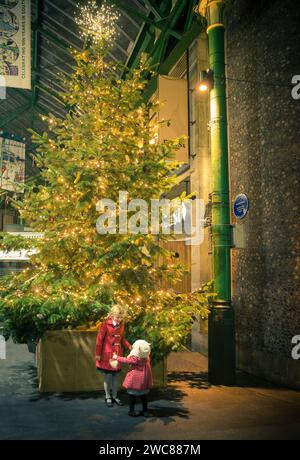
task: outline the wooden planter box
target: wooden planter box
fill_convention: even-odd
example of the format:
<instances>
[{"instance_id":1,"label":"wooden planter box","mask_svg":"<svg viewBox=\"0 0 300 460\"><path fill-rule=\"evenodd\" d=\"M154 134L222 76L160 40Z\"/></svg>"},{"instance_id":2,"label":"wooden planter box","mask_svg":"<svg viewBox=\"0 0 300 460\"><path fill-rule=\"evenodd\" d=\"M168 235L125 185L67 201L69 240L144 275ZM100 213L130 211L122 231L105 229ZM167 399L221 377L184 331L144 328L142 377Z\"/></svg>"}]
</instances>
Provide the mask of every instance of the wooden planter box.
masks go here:
<instances>
[{"instance_id":1,"label":"wooden planter box","mask_svg":"<svg viewBox=\"0 0 300 460\"><path fill-rule=\"evenodd\" d=\"M57 393L70 392L92 391L103 390L103 375L95 370L95 345L97 332L93 331L87 331L65 330L63 331L48 331L38 343L36 351L36 361L38 374L39 392L53 392ZM167 376L166 359L152 367L154 387L165 387L167 384ZM120 374L120 388L128 368L128 366L124 365Z\"/></svg>"}]
</instances>

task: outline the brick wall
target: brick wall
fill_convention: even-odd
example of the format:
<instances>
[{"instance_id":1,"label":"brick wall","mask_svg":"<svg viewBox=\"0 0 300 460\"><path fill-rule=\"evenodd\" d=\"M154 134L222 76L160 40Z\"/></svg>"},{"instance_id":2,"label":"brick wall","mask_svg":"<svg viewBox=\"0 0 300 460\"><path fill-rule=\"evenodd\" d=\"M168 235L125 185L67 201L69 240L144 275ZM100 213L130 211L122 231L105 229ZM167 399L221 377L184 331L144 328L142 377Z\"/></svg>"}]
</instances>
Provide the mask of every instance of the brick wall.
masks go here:
<instances>
[{"instance_id":1,"label":"brick wall","mask_svg":"<svg viewBox=\"0 0 300 460\"><path fill-rule=\"evenodd\" d=\"M232 0L229 4L226 23L227 39L227 60L231 191L232 200L240 191L246 193L250 201L250 210L243 223L246 236L246 249L233 250L233 301L236 314L237 350L239 367L277 381L300 388L300 361L291 360L291 338L300 333L299 250L300 241L299 226L299 206L300 100L294 100L291 95L291 80L293 75L300 75L300 7L294 0L276 0L268 1Z\"/></svg>"}]
</instances>

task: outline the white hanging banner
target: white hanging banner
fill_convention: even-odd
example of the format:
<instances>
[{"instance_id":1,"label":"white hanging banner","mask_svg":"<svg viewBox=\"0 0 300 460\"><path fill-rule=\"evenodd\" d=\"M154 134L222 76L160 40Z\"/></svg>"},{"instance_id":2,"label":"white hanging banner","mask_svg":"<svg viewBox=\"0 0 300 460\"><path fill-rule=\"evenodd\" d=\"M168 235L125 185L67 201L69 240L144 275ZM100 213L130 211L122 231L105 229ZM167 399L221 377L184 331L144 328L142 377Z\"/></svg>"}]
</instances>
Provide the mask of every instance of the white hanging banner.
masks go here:
<instances>
[{"instance_id":1,"label":"white hanging banner","mask_svg":"<svg viewBox=\"0 0 300 460\"><path fill-rule=\"evenodd\" d=\"M12 87L26 89L31 89L31 21L30 0L0 0L0 78L1 86Z\"/></svg>"},{"instance_id":2,"label":"white hanging banner","mask_svg":"<svg viewBox=\"0 0 300 460\"><path fill-rule=\"evenodd\" d=\"M9 138L0 137L0 189L11 191L18 193L24 193L25 169L25 143Z\"/></svg>"}]
</instances>

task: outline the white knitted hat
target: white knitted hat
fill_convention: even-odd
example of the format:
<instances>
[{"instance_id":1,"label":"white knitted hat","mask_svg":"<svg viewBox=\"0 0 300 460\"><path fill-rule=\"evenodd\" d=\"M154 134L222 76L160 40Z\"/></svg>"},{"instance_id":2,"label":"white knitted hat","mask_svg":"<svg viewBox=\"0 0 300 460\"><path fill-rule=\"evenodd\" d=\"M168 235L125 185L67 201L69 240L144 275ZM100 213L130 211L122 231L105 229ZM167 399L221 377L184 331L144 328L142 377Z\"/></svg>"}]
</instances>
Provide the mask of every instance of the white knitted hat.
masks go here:
<instances>
[{"instance_id":1,"label":"white knitted hat","mask_svg":"<svg viewBox=\"0 0 300 460\"><path fill-rule=\"evenodd\" d=\"M151 351L151 345L147 342L144 340L138 340L133 343L131 351L129 355L130 356L134 356L140 358L148 358L149 355Z\"/></svg>"}]
</instances>

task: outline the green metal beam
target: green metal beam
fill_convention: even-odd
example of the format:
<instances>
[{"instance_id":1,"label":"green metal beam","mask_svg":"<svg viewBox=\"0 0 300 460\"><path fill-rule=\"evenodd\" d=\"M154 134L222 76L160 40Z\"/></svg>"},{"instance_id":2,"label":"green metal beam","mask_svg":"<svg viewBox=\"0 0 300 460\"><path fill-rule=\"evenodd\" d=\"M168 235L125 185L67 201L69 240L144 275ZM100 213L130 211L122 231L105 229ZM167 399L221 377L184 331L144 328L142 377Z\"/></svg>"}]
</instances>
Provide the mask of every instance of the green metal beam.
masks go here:
<instances>
[{"instance_id":1,"label":"green metal beam","mask_svg":"<svg viewBox=\"0 0 300 460\"><path fill-rule=\"evenodd\" d=\"M179 40L182 38L182 35L176 31L170 28L168 29L168 33L174 37L175 38ZM163 30L163 24L158 24L158 22L156 22L155 25L156 28Z\"/></svg>"},{"instance_id":2,"label":"green metal beam","mask_svg":"<svg viewBox=\"0 0 300 460\"><path fill-rule=\"evenodd\" d=\"M127 60L126 65L127 67L131 68L135 68L137 65L139 61L141 54L146 51L146 50L148 46L151 42L154 42L155 35L153 29L151 32L151 29L148 24L145 24L141 30L137 38L133 51Z\"/></svg>"},{"instance_id":3,"label":"green metal beam","mask_svg":"<svg viewBox=\"0 0 300 460\"><path fill-rule=\"evenodd\" d=\"M162 17L161 13L158 8L156 4L155 6L152 0L143 0L145 5L154 15L158 20L162 19Z\"/></svg>"},{"instance_id":4,"label":"green metal beam","mask_svg":"<svg viewBox=\"0 0 300 460\"><path fill-rule=\"evenodd\" d=\"M120 0L108 0L108 3L112 3L113 4L120 10L128 14L132 17L134 18L134 17L152 25L154 25L155 21L147 16L137 11L138 10L129 6L128 5L128 1L124 1Z\"/></svg>"},{"instance_id":5,"label":"green metal beam","mask_svg":"<svg viewBox=\"0 0 300 460\"><path fill-rule=\"evenodd\" d=\"M141 53L148 50L151 44L152 64L157 64L162 60L168 44L169 34L174 36L172 27L176 26L179 18L187 4L188 0L177 0L177 2L170 12L171 0L165 0L161 2L160 8L163 13L168 15L163 24L160 24L162 31L160 35L157 39L153 48L152 43L154 32L151 27L145 24L138 37L134 49L126 63L127 67L134 68L138 63ZM182 35L176 32L176 37L180 42L182 39ZM158 25L155 22L155 27Z\"/></svg>"},{"instance_id":6,"label":"green metal beam","mask_svg":"<svg viewBox=\"0 0 300 460\"><path fill-rule=\"evenodd\" d=\"M166 18L170 14L172 7L172 0L161 0L159 4L159 10L164 18Z\"/></svg>"},{"instance_id":7,"label":"green metal beam","mask_svg":"<svg viewBox=\"0 0 300 460\"><path fill-rule=\"evenodd\" d=\"M172 68L180 58L185 51L198 36L203 30L203 25L201 22L195 21L188 31L183 35L182 40L178 42L165 60L161 64L159 68L159 73L163 74L167 74Z\"/></svg>"},{"instance_id":8,"label":"green metal beam","mask_svg":"<svg viewBox=\"0 0 300 460\"><path fill-rule=\"evenodd\" d=\"M170 14L164 25L163 29L156 43L152 52L152 60L151 58L153 64L159 63L162 56L161 51L165 46L161 43L168 39L170 29L172 29L177 23L189 0L177 0L175 4L172 9Z\"/></svg>"},{"instance_id":9,"label":"green metal beam","mask_svg":"<svg viewBox=\"0 0 300 460\"><path fill-rule=\"evenodd\" d=\"M197 0L190 0L185 24L184 28L184 32L188 31L192 24L194 17L195 14L194 11Z\"/></svg>"},{"instance_id":10,"label":"green metal beam","mask_svg":"<svg viewBox=\"0 0 300 460\"><path fill-rule=\"evenodd\" d=\"M114 6L117 6L119 10L124 12L130 15L131 17L135 17L152 26L161 30L163 30L165 25L161 22L165 20L159 19L159 21L155 21L152 17L152 20L150 17L138 12L137 10L130 7L128 7L128 5L123 2L119 0L109 0L107 1L116 5ZM174 30L170 29L169 32L172 35L176 38L178 39L182 38L180 34Z\"/></svg>"},{"instance_id":11,"label":"green metal beam","mask_svg":"<svg viewBox=\"0 0 300 460\"><path fill-rule=\"evenodd\" d=\"M190 28L183 36L182 40L176 45L166 59L161 64L158 70L159 74L167 75L182 55L191 44L203 30L203 26L201 22L196 21ZM149 99L157 89L157 77L153 77L150 81L147 89L144 94L145 100Z\"/></svg>"},{"instance_id":12,"label":"green metal beam","mask_svg":"<svg viewBox=\"0 0 300 460\"><path fill-rule=\"evenodd\" d=\"M155 38L155 28L148 25L148 23L145 23L138 36L136 40L134 48L131 54L126 63L126 66L130 68L135 68L138 64L140 57L143 52L147 52L152 50L154 44ZM160 7L162 14L168 14L170 4L170 0L162 0Z\"/></svg>"},{"instance_id":13,"label":"green metal beam","mask_svg":"<svg viewBox=\"0 0 300 460\"><path fill-rule=\"evenodd\" d=\"M191 1L192 0L177 0L171 11L171 13L169 19L165 25L164 28L164 32L165 30L168 35L174 26L175 27L179 19L185 8L187 3Z\"/></svg>"},{"instance_id":14,"label":"green metal beam","mask_svg":"<svg viewBox=\"0 0 300 460\"><path fill-rule=\"evenodd\" d=\"M159 40L159 44L153 57L152 63L154 64L158 64L161 62L162 62L167 47L168 41L167 39L161 39L163 40ZM154 58L155 55L155 60Z\"/></svg>"}]
</instances>

